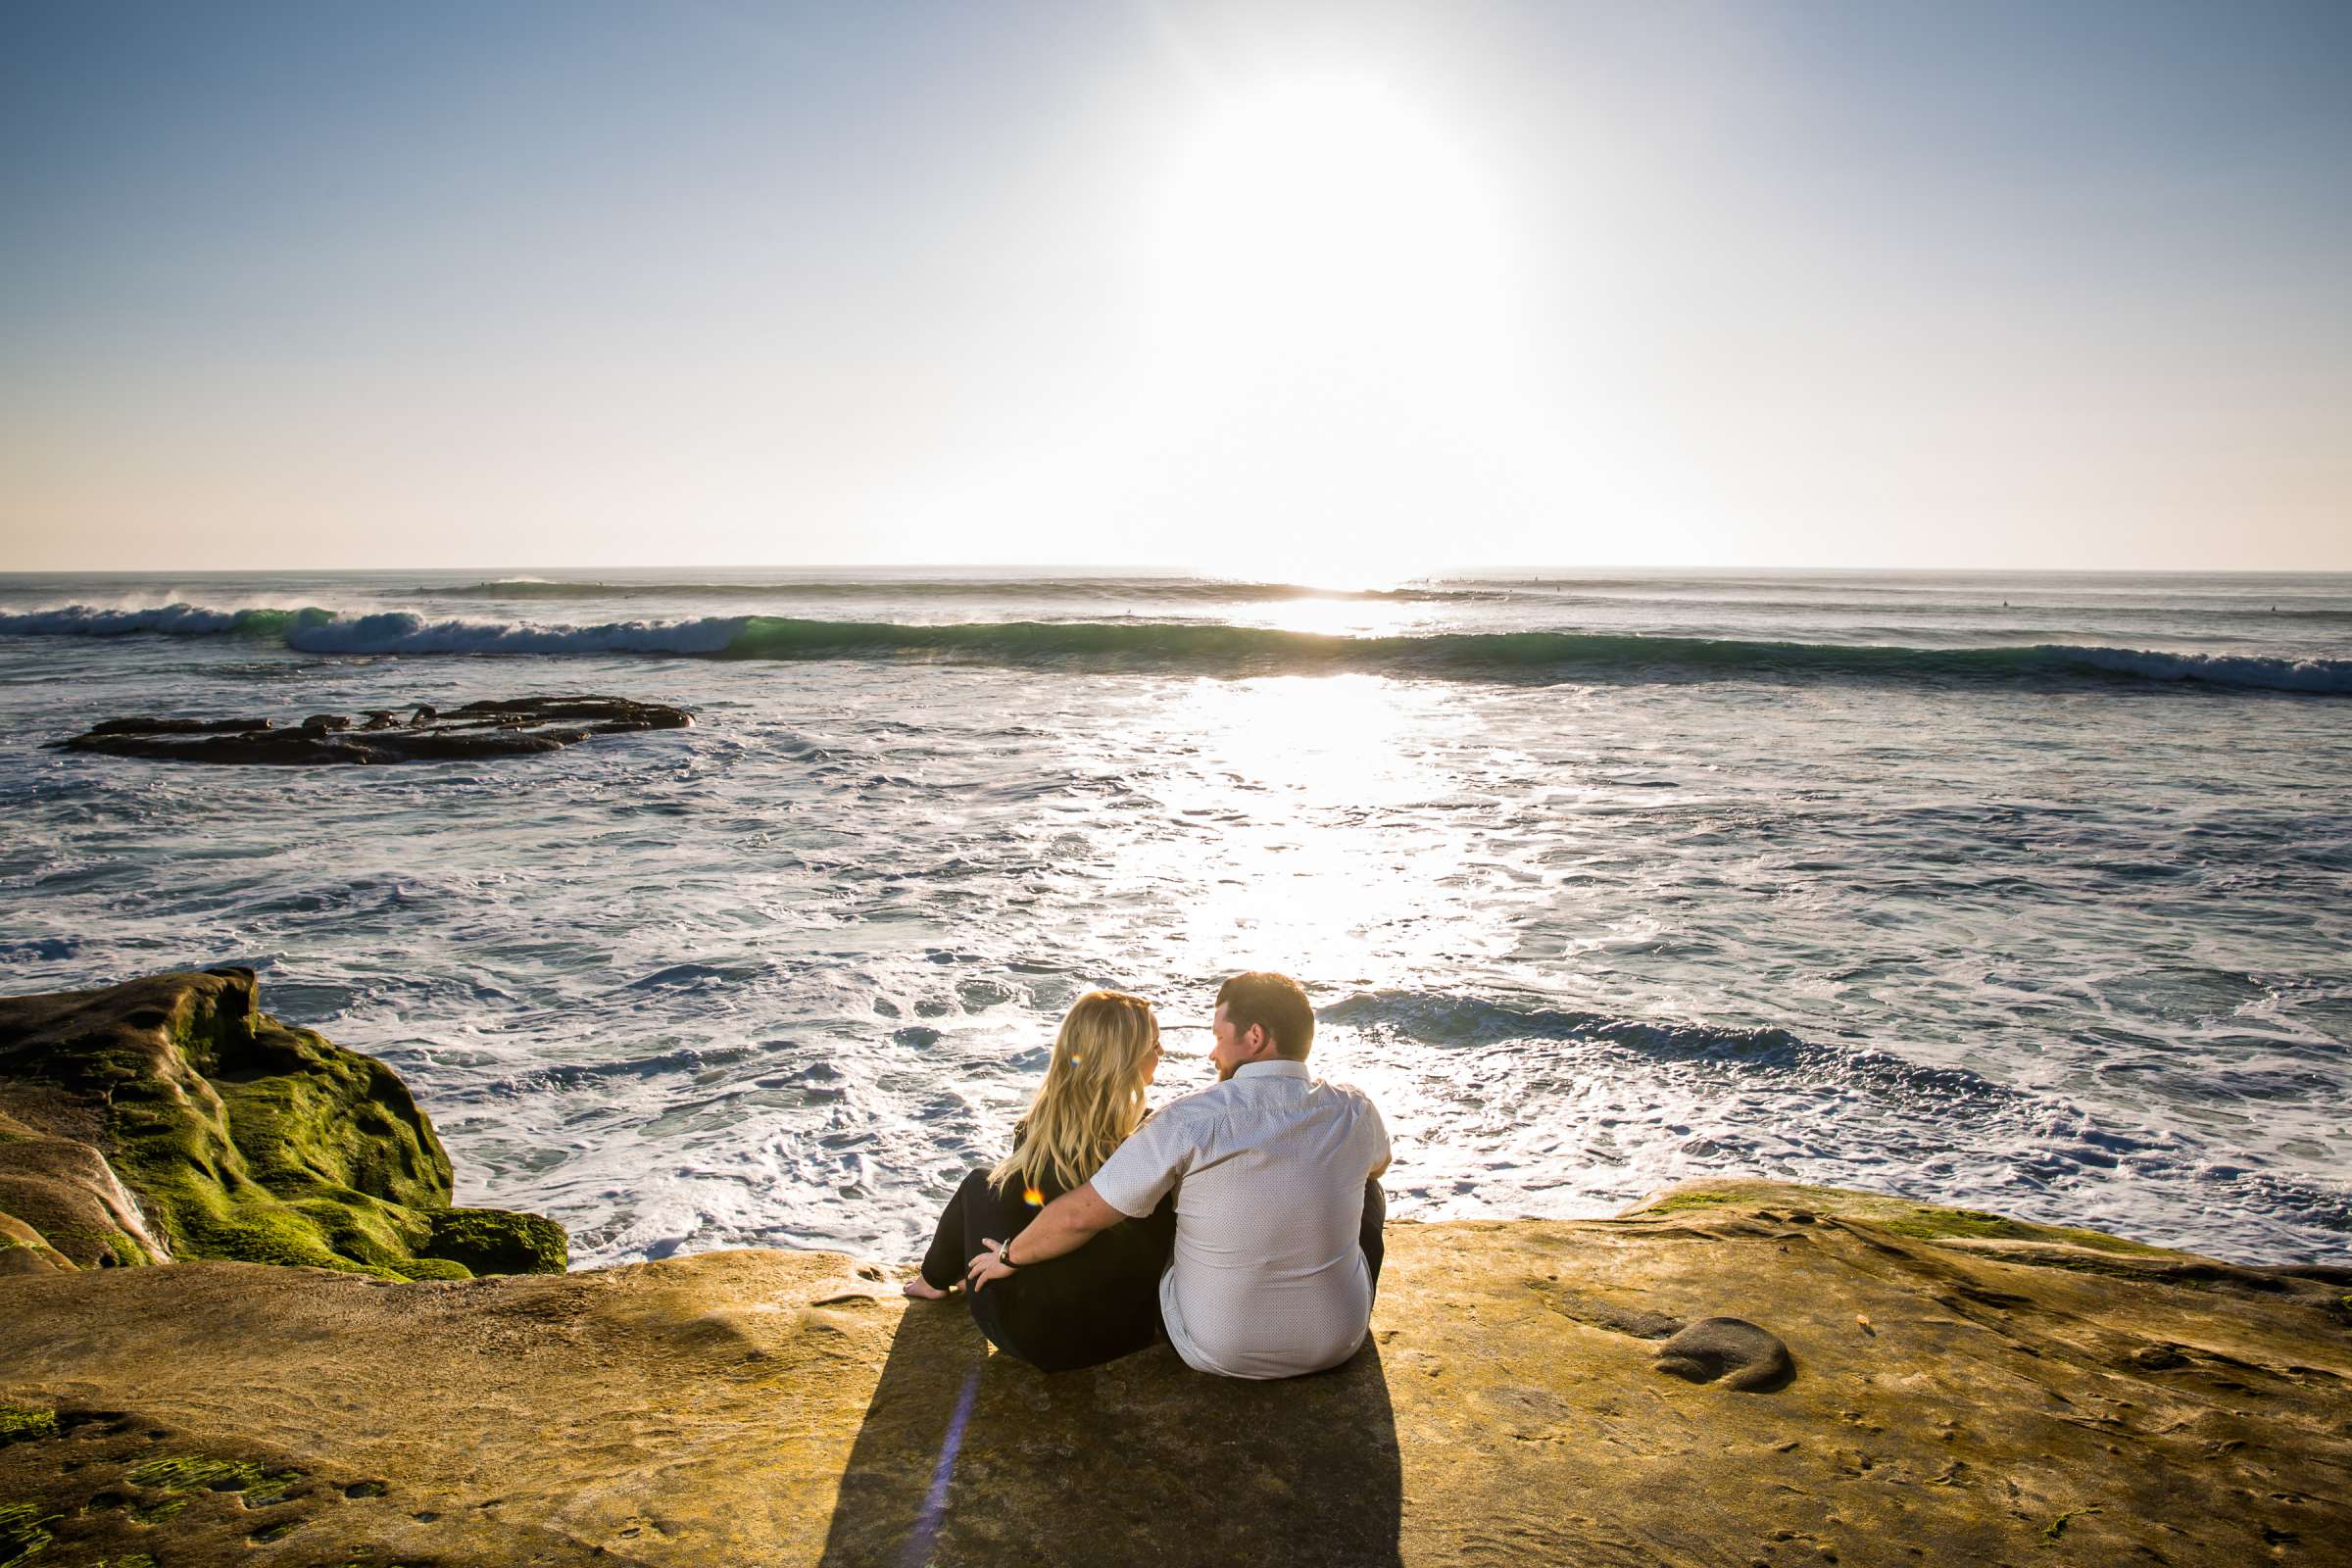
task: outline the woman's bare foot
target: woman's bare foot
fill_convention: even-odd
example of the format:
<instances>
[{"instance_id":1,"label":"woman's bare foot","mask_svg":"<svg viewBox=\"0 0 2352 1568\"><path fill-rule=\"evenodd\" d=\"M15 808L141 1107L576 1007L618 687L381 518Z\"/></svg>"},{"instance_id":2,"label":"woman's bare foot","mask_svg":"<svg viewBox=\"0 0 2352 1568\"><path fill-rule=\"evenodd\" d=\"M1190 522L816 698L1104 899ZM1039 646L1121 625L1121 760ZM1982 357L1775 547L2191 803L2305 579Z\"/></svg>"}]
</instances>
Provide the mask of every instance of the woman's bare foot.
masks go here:
<instances>
[{"instance_id":1,"label":"woman's bare foot","mask_svg":"<svg viewBox=\"0 0 2352 1568\"><path fill-rule=\"evenodd\" d=\"M911 1298L929 1300L945 1299L952 1292L932 1287L918 1275L905 1282L902 1288L905 1296Z\"/></svg>"}]
</instances>

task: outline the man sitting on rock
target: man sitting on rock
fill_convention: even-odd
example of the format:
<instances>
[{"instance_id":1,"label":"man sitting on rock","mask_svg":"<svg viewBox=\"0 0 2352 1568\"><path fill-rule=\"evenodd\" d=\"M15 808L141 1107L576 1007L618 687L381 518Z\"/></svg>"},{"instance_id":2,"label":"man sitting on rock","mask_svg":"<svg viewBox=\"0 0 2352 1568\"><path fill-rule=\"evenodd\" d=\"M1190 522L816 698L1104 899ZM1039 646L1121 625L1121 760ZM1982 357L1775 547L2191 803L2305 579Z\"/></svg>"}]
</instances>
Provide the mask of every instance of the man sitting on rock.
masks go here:
<instances>
[{"instance_id":1,"label":"man sitting on rock","mask_svg":"<svg viewBox=\"0 0 2352 1568\"><path fill-rule=\"evenodd\" d=\"M1348 1359L1364 1341L1383 1255L1384 1196L1377 1180L1390 1162L1390 1141L1375 1105L1359 1090L1311 1078L1305 1065L1314 1031L1314 1013L1301 987L1284 974L1252 972L1227 979L1216 996L1213 1053L1219 1083L1172 1101L1138 1128L1086 1184L1053 1200L1017 1238L1017 1257L1007 1260L1002 1248L970 1259L973 1288L1007 1277L1016 1267L1062 1255L1123 1218L1149 1215L1172 1187L1176 1192L1177 1225L1173 1253L1158 1290L1166 1334L1187 1365L1204 1372L1255 1380L1317 1372Z\"/></svg>"}]
</instances>

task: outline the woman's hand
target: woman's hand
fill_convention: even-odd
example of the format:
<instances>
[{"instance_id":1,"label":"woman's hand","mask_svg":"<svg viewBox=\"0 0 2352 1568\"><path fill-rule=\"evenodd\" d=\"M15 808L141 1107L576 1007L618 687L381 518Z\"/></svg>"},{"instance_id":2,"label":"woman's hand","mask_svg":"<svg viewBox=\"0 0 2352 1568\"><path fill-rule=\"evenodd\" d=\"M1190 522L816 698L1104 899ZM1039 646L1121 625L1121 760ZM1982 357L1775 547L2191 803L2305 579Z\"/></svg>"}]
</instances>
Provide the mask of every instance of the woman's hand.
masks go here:
<instances>
[{"instance_id":1,"label":"woman's hand","mask_svg":"<svg viewBox=\"0 0 2352 1568\"><path fill-rule=\"evenodd\" d=\"M1009 1278L1016 1270L999 1260L998 1250L1003 1244L995 1240L983 1237L983 1246L987 1250L973 1257L967 1265L966 1284L975 1294L992 1281Z\"/></svg>"}]
</instances>

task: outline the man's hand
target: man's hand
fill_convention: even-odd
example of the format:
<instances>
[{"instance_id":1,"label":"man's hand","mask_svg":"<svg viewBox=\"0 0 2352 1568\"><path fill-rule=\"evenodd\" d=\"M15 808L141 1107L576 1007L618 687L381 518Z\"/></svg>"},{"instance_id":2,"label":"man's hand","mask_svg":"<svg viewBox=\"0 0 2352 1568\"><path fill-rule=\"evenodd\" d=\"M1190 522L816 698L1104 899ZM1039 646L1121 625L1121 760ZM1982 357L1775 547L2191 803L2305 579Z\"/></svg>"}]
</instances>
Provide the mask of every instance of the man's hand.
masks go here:
<instances>
[{"instance_id":1,"label":"man's hand","mask_svg":"<svg viewBox=\"0 0 2352 1568\"><path fill-rule=\"evenodd\" d=\"M998 1257L997 1249L1002 1245L996 1240L983 1237L983 1247L988 1250L974 1256L967 1265L966 1284L975 1294L993 1281L1010 1277L1016 1270L1004 1264Z\"/></svg>"},{"instance_id":2,"label":"man's hand","mask_svg":"<svg viewBox=\"0 0 2352 1568\"><path fill-rule=\"evenodd\" d=\"M967 1265L967 1277L975 1293L993 1280L1002 1280L1024 1267L1068 1253L1126 1216L1102 1200L1090 1182L1053 1200L1016 1239L1019 1256L1015 1267L1008 1268L997 1259L998 1242L982 1238L989 1250L974 1256Z\"/></svg>"}]
</instances>

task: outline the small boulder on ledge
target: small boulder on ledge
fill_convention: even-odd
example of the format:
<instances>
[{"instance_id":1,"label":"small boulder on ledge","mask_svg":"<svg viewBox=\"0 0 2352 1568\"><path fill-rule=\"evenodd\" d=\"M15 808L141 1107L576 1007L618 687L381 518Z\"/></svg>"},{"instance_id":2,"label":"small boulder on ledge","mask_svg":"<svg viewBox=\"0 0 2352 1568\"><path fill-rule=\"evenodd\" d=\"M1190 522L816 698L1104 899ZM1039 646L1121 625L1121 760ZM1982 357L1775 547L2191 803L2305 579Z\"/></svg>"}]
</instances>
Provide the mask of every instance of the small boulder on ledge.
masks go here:
<instances>
[{"instance_id":1,"label":"small boulder on ledge","mask_svg":"<svg viewBox=\"0 0 2352 1568\"><path fill-rule=\"evenodd\" d=\"M404 727L385 710L362 710L360 724L343 714L314 713L289 727L266 718L125 717L103 720L81 735L50 743L51 750L155 760L252 765L363 765L494 758L554 752L594 737L690 726L693 718L684 709L607 696L580 695L473 702L446 713L422 704Z\"/></svg>"}]
</instances>

